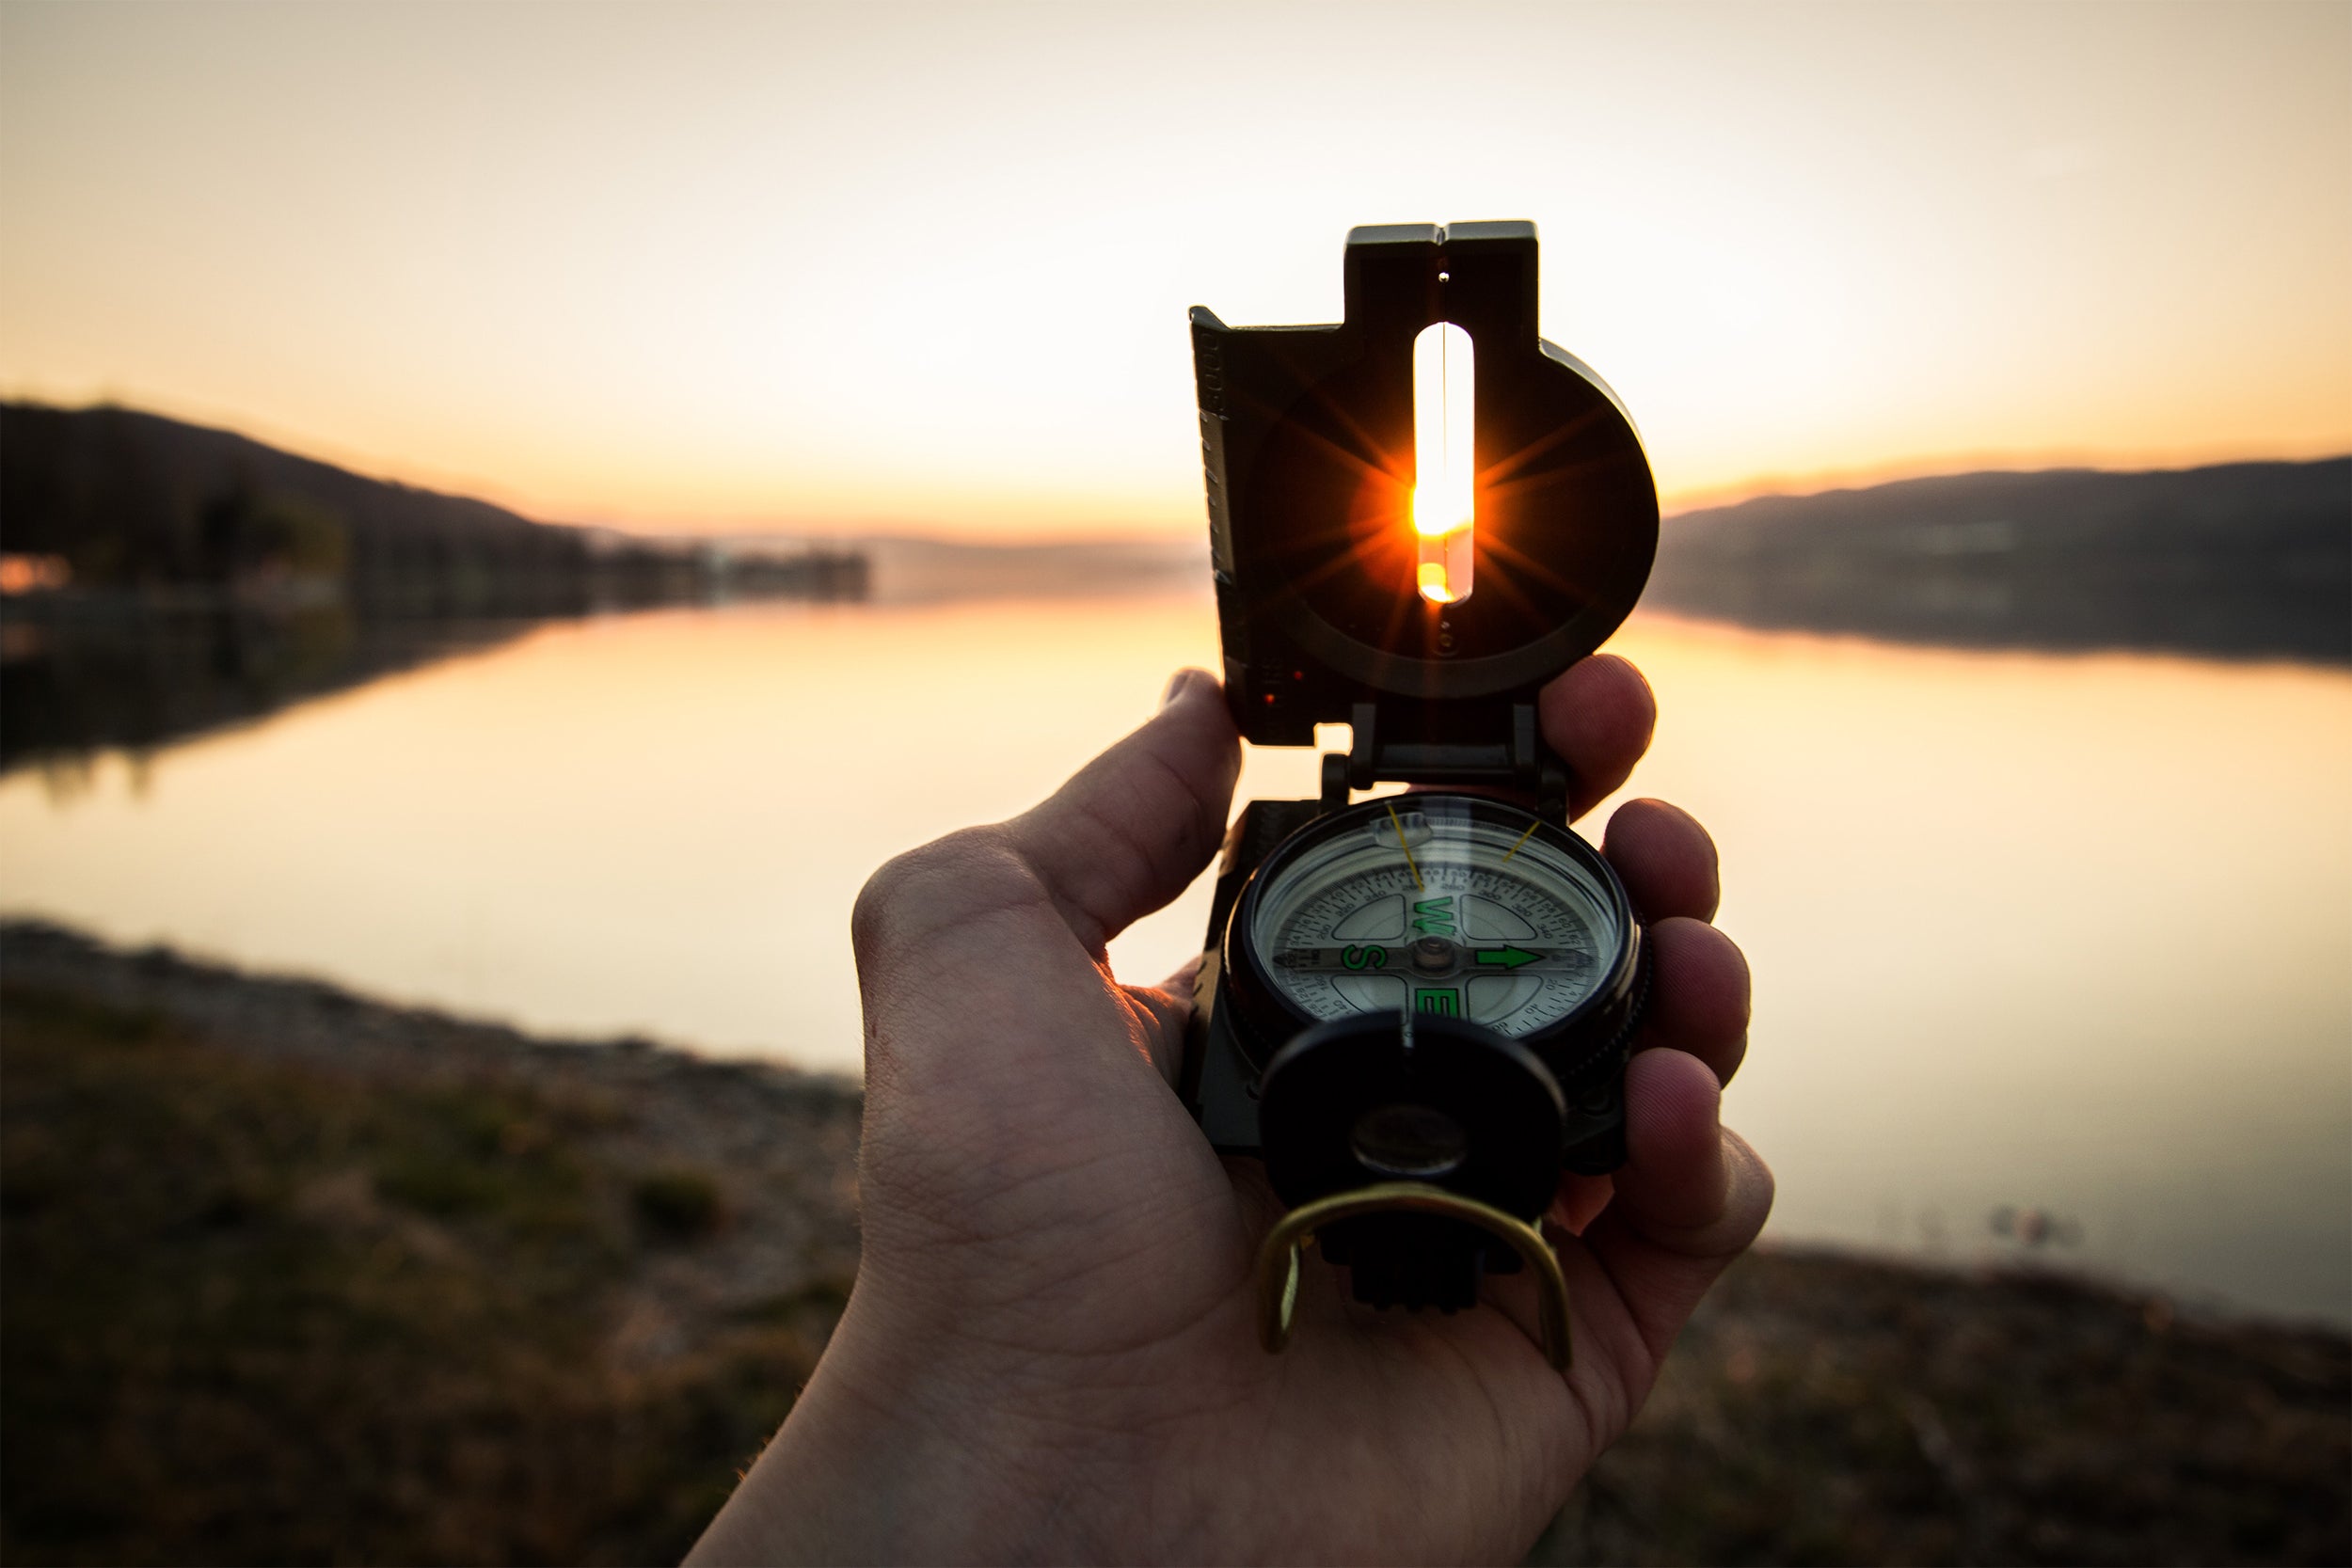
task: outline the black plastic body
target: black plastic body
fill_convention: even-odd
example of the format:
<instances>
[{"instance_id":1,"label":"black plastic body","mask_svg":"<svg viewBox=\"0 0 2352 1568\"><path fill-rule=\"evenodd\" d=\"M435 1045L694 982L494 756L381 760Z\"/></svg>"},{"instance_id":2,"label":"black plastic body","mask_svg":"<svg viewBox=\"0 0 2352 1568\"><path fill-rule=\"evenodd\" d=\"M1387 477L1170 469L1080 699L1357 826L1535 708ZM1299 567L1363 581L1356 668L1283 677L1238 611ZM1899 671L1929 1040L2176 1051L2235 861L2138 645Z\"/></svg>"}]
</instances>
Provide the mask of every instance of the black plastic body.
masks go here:
<instances>
[{"instance_id":1,"label":"black plastic body","mask_svg":"<svg viewBox=\"0 0 2352 1568\"><path fill-rule=\"evenodd\" d=\"M1630 417L1597 374L1537 334L1537 237L1524 222L1357 229L1345 247L1343 321L1322 326L1231 328L1201 307L1191 317L1226 697L1244 737L1262 745L1312 745L1317 723L1351 724L1350 752L1326 757L1320 800L1248 802L1229 835L1205 944L1181 1089L1208 1138L1223 1153L1264 1156L1291 1204L1357 1177L1335 1153L1348 1110L1378 1085L1419 1083L1508 1148L1462 1171L1611 1171L1624 1161L1623 1065L1647 978L1641 932L1627 911L1627 944L1579 1025L1521 1044L1466 1022L1442 1027L1448 1070L1413 1067L1413 1020L1367 1018L1279 1041L1279 1019L1237 998L1225 939L1248 887L1282 845L1375 784L1400 783L1507 797L1577 847L1623 902L1613 873L1565 826L1572 781L1540 736L1539 689L1606 640L1634 607L1656 553L1656 491ZM1413 353L1416 336L1438 322L1464 327L1475 350L1475 588L1464 601L1439 605L1422 598L1414 578ZM1461 1222L1426 1215L1375 1214L1330 1227L1325 1254L1352 1266L1358 1298L1382 1305L1467 1307L1483 1270L1517 1268L1517 1259ZM1514 1180L1505 1207L1533 1220L1549 1189ZM1272 1094L1279 1148L1267 1149L1261 1113ZM1553 1119L1506 1113L1556 1102Z\"/></svg>"}]
</instances>

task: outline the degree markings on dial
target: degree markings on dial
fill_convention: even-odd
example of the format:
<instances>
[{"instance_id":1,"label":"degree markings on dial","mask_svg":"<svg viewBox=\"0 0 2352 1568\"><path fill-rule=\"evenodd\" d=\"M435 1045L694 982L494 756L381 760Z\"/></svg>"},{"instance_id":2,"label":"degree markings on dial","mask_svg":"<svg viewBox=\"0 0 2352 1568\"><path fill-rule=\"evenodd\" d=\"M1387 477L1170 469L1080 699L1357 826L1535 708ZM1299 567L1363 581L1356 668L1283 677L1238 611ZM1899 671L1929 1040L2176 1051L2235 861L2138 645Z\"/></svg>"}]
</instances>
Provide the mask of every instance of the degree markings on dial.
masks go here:
<instances>
[{"instance_id":1,"label":"degree markings on dial","mask_svg":"<svg viewBox=\"0 0 2352 1568\"><path fill-rule=\"evenodd\" d=\"M1435 864L1413 886L1414 893L1470 894L1489 900L1527 922L1537 932L1534 938L1553 946L1574 946L1589 953L1593 937L1574 915L1530 884L1489 869ZM1390 866L1361 872L1323 892L1293 914L1280 934L1287 945L1303 945L1313 938L1329 936L1333 928L1381 897L1395 897L1406 892L1406 868ZM1471 940L1497 940L1489 934L1472 932Z\"/></svg>"},{"instance_id":2,"label":"degree markings on dial","mask_svg":"<svg viewBox=\"0 0 2352 1568\"><path fill-rule=\"evenodd\" d=\"M1466 1013L1514 1037L1526 1035L1567 1017L1589 997L1609 919L1573 874L1574 893L1548 886L1565 871L1546 854L1530 853L1528 867L1516 863L1535 835L1528 827L1497 856L1502 838L1478 839L1442 830L1416 845L1396 805L1385 805L1367 857L1359 851L1340 855L1311 895L1290 907L1278 927L1263 927L1265 958L1280 990L1312 1017L1327 1018L1405 1004L1415 985L1456 987ZM1431 938L1449 944L1443 964L1427 949L1414 965L1415 943Z\"/></svg>"},{"instance_id":3,"label":"degree markings on dial","mask_svg":"<svg viewBox=\"0 0 2352 1568\"><path fill-rule=\"evenodd\" d=\"M1406 969L1412 962L1411 948L1367 942L1343 945L1296 945L1284 948L1273 958L1278 967L1295 973L1358 974ZM1470 976L1507 974L1531 965L1549 963L1540 974L1581 973L1592 967L1589 954L1576 946L1530 949L1509 942L1497 945L1465 945L1457 950L1467 957L1456 961Z\"/></svg>"}]
</instances>

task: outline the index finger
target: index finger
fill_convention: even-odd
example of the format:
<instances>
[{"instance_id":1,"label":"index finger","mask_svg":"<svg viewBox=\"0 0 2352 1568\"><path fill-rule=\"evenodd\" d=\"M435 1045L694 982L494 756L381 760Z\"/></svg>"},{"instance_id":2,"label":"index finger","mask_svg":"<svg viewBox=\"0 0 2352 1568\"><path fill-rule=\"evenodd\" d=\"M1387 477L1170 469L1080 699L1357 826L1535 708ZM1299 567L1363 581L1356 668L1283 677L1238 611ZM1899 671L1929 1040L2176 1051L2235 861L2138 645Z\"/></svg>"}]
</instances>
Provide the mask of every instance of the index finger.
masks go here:
<instances>
[{"instance_id":1,"label":"index finger","mask_svg":"<svg viewBox=\"0 0 2352 1568\"><path fill-rule=\"evenodd\" d=\"M1597 654L1580 661L1542 689L1538 698L1538 714L1545 739L1565 763L1570 772L1569 816L1578 817L1621 785L1647 749L1656 721L1656 701L1646 681L1630 662L1614 655Z\"/></svg>"}]
</instances>

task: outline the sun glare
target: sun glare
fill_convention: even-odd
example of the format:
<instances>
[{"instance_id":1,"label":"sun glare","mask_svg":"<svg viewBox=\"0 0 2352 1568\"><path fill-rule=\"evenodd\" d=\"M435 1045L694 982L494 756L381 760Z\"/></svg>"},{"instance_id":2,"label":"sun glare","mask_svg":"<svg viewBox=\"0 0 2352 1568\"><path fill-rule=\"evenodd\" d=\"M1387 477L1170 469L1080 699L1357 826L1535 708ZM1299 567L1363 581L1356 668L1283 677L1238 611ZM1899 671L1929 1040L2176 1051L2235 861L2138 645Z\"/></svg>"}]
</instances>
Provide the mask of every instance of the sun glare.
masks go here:
<instances>
[{"instance_id":1,"label":"sun glare","mask_svg":"<svg viewBox=\"0 0 2352 1568\"><path fill-rule=\"evenodd\" d=\"M1475 516L1474 348L1467 330L1452 323L1437 323L1422 330L1414 344L1415 481L1412 498L1412 524L1418 542L1416 582L1421 595L1436 604L1454 603L1471 594Z\"/></svg>"}]
</instances>

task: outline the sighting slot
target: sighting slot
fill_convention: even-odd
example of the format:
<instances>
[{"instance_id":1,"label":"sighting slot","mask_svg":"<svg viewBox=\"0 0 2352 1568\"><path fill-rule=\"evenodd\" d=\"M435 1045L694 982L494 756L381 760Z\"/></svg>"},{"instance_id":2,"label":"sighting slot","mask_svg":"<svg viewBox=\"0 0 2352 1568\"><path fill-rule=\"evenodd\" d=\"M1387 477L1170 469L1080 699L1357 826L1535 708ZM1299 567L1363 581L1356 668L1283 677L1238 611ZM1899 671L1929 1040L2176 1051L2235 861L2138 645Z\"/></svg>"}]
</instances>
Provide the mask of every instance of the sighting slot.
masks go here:
<instances>
[{"instance_id":1,"label":"sighting slot","mask_svg":"<svg viewBox=\"0 0 2352 1568\"><path fill-rule=\"evenodd\" d=\"M1613 393L1583 364L1537 335L1537 234L1530 223L1359 227L1347 238L1343 321L1324 326L1232 327L1203 307L1191 312L1205 485L1228 703L1245 737L1260 745L1311 745L1317 723L1352 722L1346 789L1396 782L1511 790L1565 804L1566 775L1543 751L1533 711L1541 687L1612 635L1638 598L1656 549L1658 500L1637 434ZM1441 563L1450 596L1425 596L1422 571ZM1324 801L1345 799L1327 769Z\"/></svg>"}]
</instances>

